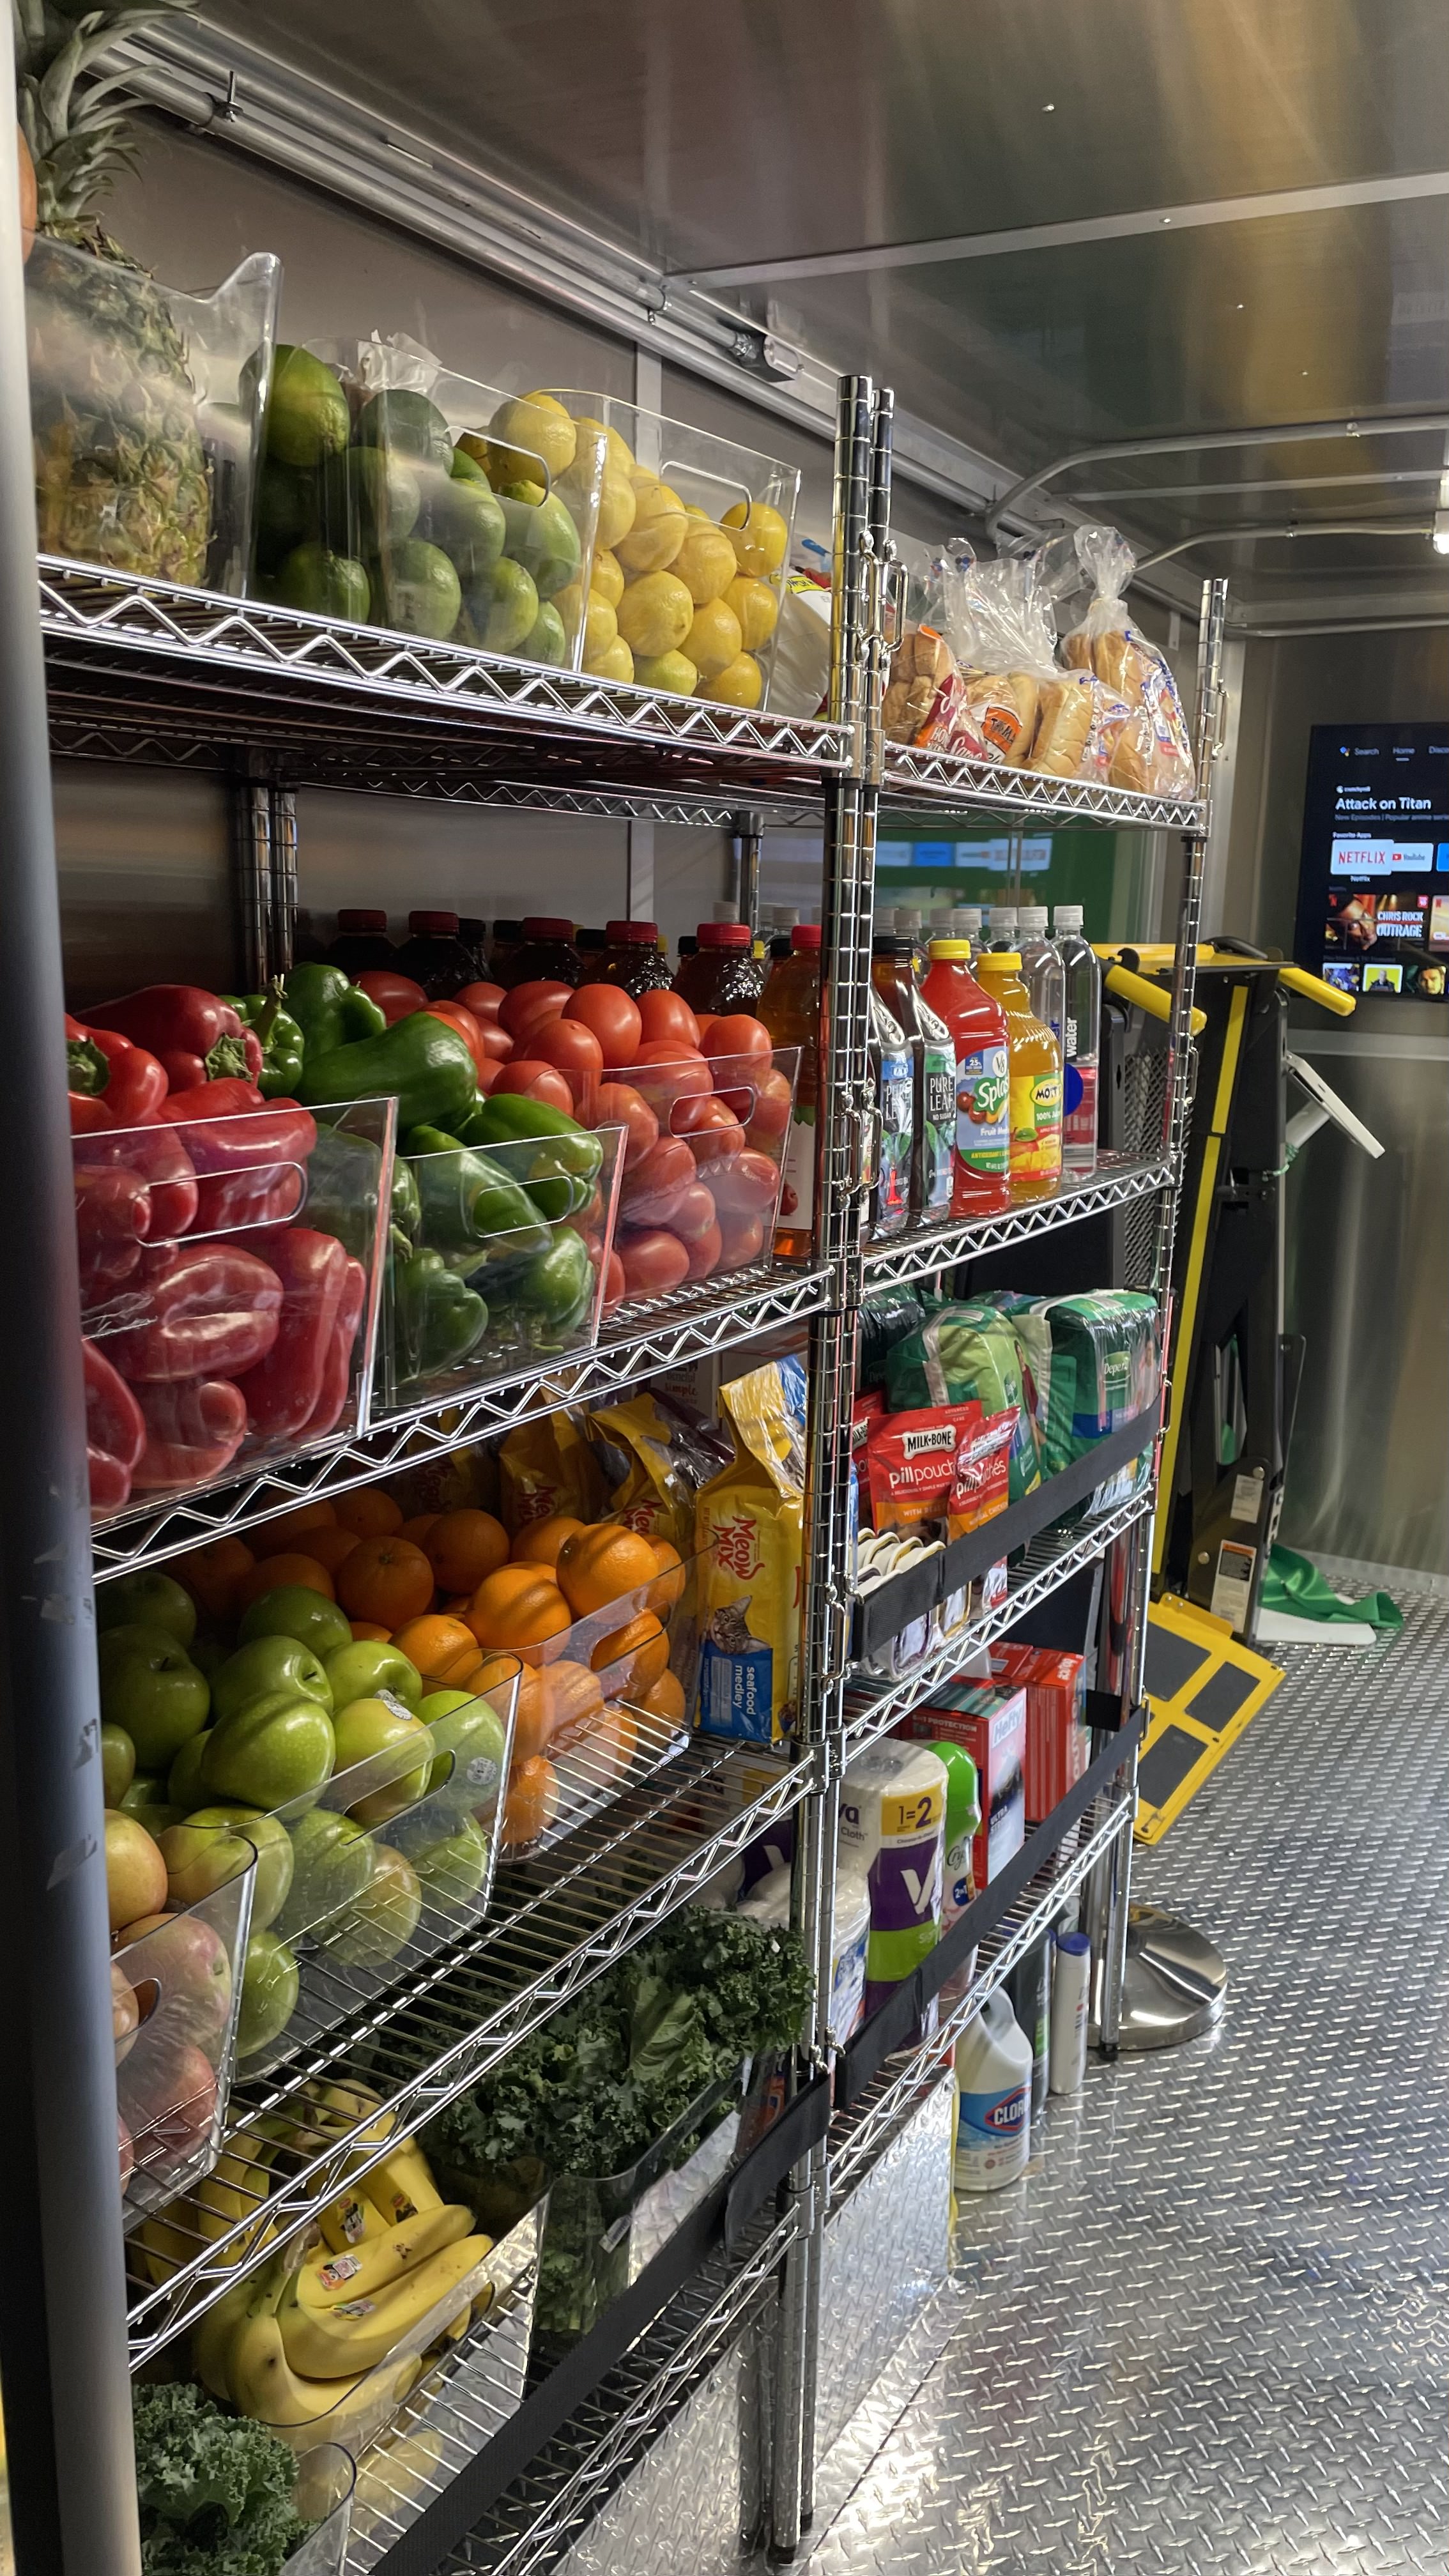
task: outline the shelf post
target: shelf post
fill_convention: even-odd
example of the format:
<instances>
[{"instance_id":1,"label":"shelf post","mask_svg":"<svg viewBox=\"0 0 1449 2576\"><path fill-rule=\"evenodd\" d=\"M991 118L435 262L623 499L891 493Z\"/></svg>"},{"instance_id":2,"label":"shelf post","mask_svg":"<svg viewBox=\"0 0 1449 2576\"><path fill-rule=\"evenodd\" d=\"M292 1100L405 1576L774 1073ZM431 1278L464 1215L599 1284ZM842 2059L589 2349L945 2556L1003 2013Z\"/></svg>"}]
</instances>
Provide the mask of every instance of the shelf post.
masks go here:
<instances>
[{"instance_id":1,"label":"shelf post","mask_svg":"<svg viewBox=\"0 0 1449 2576\"><path fill-rule=\"evenodd\" d=\"M6 1431L0 1494L0 1945L8 1970L7 2094L0 2134L0 2202L9 2221L0 2346L14 2558L19 2568L68 2576L139 2576L108 1960L109 1940L79 1296L63 1033L64 1001L39 600L17 159L13 44L9 26L0 42L0 849L0 934L10 975L6 1029L16 1076L0 1136L4 1201L17 1215L0 1275L0 1404Z\"/></svg>"}]
</instances>

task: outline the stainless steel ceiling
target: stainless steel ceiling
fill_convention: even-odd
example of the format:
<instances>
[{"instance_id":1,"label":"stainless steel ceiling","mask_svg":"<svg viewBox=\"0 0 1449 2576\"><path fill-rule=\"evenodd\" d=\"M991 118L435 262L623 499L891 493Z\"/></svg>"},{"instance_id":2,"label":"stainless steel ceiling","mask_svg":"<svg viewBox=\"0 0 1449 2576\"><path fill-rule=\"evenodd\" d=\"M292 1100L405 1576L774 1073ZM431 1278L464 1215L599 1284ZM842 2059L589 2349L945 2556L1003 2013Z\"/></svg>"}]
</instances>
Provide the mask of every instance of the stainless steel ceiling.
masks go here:
<instances>
[{"instance_id":1,"label":"stainless steel ceiling","mask_svg":"<svg viewBox=\"0 0 1449 2576\"><path fill-rule=\"evenodd\" d=\"M689 273L1155 210L1153 230L1128 237L718 287L720 301L774 323L830 362L870 367L911 411L1021 472L1075 446L1136 434L1449 406L1449 194L1174 227L1162 212L1267 192L1409 178L1449 166L1449 0L884 0L710 0L672 9L628 0L319 0L216 0L206 19L342 91L378 115L522 188L666 271ZM1292 478L1444 468L1443 436L1214 452L1079 473L1060 489L1112 490L1144 543L1255 519L1423 515L1436 498L1431 482L1300 486ZM1423 539L1347 538L1208 550L1188 563L1225 570L1259 603L1403 595L1426 607L1445 598L1444 567ZM1204 482L1269 489L1133 501L1131 489Z\"/></svg>"}]
</instances>

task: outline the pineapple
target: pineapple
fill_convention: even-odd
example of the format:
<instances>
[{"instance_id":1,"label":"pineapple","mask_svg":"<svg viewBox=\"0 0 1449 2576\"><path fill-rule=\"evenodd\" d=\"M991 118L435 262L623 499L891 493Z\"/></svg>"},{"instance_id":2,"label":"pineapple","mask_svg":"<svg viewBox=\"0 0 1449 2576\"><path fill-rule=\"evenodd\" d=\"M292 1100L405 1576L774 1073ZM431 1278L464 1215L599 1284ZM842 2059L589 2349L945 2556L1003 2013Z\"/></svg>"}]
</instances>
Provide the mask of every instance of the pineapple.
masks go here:
<instances>
[{"instance_id":1,"label":"pineapple","mask_svg":"<svg viewBox=\"0 0 1449 2576\"><path fill-rule=\"evenodd\" d=\"M67 0L13 0L20 124L35 167L39 216L26 282L39 545L43 551L194 586L205 577L212 491L185 346L166 293L94 222L92 203L135 157L126 108L116 99L128 76L104 61L120 37L196 0L144 0L144 5L77 9Z\"/></svg>"}]
</instances>

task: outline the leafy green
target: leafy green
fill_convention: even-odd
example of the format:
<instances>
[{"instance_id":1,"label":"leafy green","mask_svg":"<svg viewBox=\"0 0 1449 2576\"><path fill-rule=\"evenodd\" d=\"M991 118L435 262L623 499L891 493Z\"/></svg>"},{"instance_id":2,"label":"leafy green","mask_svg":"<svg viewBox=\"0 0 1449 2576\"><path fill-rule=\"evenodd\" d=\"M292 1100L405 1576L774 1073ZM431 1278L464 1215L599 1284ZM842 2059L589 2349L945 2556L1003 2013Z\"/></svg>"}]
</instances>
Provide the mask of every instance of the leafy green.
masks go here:
<instances>
[{"instance_id":1,"label":"leafy green","mask_svg":"<svg viewBox=\"0 0 1449 2576\"><path fill-rule=\"evenodd\" d=\"M292 2505L297 2465L288 2445L262 2424L226 2416L191 2384L141 2385L133 2391L133 2419L143 2576L276 2576L307 2534Z\"/></svg>"}]
</instances>

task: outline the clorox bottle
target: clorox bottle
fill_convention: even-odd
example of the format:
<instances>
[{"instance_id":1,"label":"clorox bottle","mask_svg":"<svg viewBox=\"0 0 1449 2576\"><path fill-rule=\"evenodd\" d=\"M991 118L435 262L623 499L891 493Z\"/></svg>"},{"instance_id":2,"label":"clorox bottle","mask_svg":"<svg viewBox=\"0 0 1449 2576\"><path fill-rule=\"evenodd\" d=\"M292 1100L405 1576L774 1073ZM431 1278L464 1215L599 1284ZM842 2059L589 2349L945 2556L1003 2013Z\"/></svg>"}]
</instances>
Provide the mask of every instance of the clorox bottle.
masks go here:
<instances>
[{"instance_id":1,"label":"clorox bottle","mask_svg":"<svg viewBox=\"0 0 1449 2576\"><path fill-rule=\"evenodd\" d=\"M1010 2183L1026 2169L1030 2151L1032 2044L1018 2026L1004 1991L993 1993L958 2044L956 2053L957 2115L954 2178L956 2192L984 2193Z\"/></svg>"}]
</instances>

